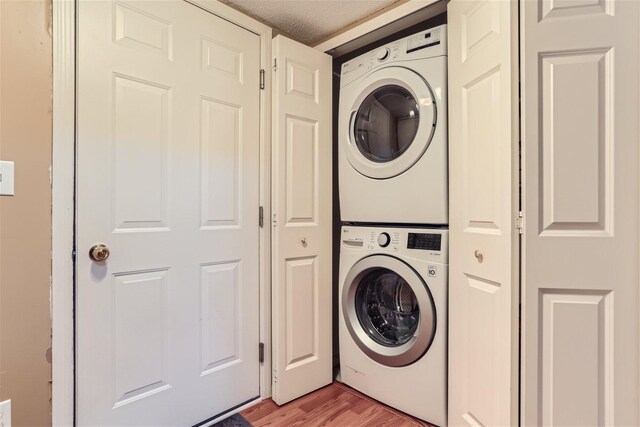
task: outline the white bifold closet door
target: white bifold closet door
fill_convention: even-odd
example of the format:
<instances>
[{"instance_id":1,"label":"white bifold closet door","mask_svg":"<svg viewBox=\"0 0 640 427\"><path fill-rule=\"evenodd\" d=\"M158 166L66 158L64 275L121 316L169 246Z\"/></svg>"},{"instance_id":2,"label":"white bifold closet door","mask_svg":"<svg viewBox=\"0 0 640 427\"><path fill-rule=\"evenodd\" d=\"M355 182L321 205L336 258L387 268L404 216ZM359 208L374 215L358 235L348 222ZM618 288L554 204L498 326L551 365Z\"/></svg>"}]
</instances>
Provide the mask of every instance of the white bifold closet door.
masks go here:
<instances>
[{"instance_id":1,"label":"white bifold closet door","mask_svg":"<svg viewBox=\"0 0 640 427\"><path fill-rule=\"evenodd\" d=\"M78 6L77 120L76 393L76 424L100 426L133 425L192 425L259 397L259 168L260 37L185 1L79 1ZM104 262L90 260L89 249L99 242L109 247L112 255Z\"/></svg>"},{"instance_id":2,"label":"white bifold closet door","mask_svg":"<svg viewBox=\"0 0 640 427\"><path fill-rule=\"evenodd\" d=\"M450 230L449 339L449 425L492 426L517 425L518 403L518 232L514 226L518 210L518 146L517 3L512 1L476 1L454 0L448 3L449 63Z\"/></svg>"},{"instance_id":3,"label":"white bifold closet door","mask_svg":"<svg viewBox=\"0 0 640 427\"><path fill-rule=\"evenodd\" d=\"M273 248L272 280L273 400L278 404L282 404L330 383L332 379L332 169L332 85L332 58L324 53L278 35L273 42L274 69L273 78L273 136L272 147L273 193L272 242Z\"/></svg>"},{"instance_id":4,"label":"white bifold closet door","mask_svg":"<svg viewBox=\"0 0 640 427\"><path fill-rule=\"evenodd\" d=\"M640 1L521 1L522 41L522 107L523 199L525 214L525 230L523 242L522 361L522 423L529 426L582 426L611 425L630 426L639 424L639 279L640 111Z\"/></svg>"}]
</instances>

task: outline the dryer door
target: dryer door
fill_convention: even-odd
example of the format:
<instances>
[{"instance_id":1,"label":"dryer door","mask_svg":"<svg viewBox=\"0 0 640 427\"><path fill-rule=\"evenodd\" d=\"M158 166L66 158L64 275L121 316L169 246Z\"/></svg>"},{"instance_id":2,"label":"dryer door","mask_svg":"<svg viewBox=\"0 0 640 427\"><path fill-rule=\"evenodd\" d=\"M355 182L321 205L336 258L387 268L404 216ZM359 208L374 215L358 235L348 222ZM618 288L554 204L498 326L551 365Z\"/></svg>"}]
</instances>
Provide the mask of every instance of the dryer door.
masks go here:
<instances>
[{"instance_id":1,"label":"dryer door","mask_svg":"<svg viewBox=\"0 0 640 427\"><path fill-rule=\"evenodd\" d=\"M374 255L362 259L354 265L347 276L342 295L342 309L346 325L352 338L363 352L376 362L387 366L398 367L408 365L418 360L429 348L435 335L436 327L436 315L434 303L427 285L413 268L397 258L384 255Z\"/></svg>"},{"instance_id":2,"label":"dryer door","mask_svg":"<svg viewBox=\"0 0 640 427\"><path fill-rule=\"evenodd\" d=\"M429 85L417 73L402 67L388 67L373 72L360 83L356 91L357 95L350 109L346 151L347 158L352 166L363 175L376 179L387 179L401 174L413 166L426 151L434 134L437 118L435 99Z\"/></svg>"}]
</instances>

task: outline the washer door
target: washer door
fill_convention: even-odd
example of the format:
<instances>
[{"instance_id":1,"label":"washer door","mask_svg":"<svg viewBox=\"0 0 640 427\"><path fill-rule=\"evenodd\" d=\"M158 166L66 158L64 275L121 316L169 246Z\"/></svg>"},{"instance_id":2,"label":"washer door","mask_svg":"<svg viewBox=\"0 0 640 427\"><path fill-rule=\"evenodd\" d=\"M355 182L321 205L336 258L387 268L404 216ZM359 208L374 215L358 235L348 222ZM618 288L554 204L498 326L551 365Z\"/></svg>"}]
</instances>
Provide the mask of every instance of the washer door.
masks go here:
<instances>
[{"instance_id":1,"label":"washer door","mask_svg":"<svg viewBox=\"0 0 640 427\"><path fill-rule=\"evenodd\" d=\"M429 86L419 74L402 67L387 67L372 73L361 82L356 93L358 93L350 111L346 152L350 164L360 173L373 179L387 179L401 174L413 166L426 151L434 134L437 117L435 99Z\"/></svg>"},{"instance_id":2,"label":"washer door","mask_svg":"<svg viewBox=\"0 0 640 427\"><path fill-rule=\"evenodd\" d=\"M426 284L410 266L396 258L384 255L374 255L362 259L354 265L347 276L342 295L342 308L347 328L352 338L361 350L375 361L386 366L397 367L409 365L419 359L429 348L435 335L436 317L435 308L432 297Z\"/></svg>"}]
</instances>

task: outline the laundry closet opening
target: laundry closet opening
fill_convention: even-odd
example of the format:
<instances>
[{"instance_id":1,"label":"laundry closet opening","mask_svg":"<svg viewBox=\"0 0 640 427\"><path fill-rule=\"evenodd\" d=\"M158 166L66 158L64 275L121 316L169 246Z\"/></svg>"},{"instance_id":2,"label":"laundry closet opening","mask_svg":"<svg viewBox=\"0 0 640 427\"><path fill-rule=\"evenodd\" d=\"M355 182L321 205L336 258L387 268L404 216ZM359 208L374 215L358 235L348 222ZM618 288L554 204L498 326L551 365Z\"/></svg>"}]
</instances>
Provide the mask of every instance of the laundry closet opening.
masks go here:
<instances>
[{"instance_id":1,"label":"laundry closet opening","mask_svg":"<svg viewBox=\"0 0 640 427\"><path fill-rule=\"evenodd\" d=\"M340 261L341 229L344 223L341 219L339 185L339 133L338 125L340 121L339 110L342 67L344 63L392 42L447 23L447 15L445 11L421 22L408 27L350 51L333 57L333 82L332 86L333 96L332 116L333 122L333 135L332 139L333 145L332 173L333 181L333 227L332 231L333 259L332 285L333 291L333 338L334 374L338 376L339 368L339 313L341 309L338 302L339 298L339 277ZM348 44L336 50L338 51L348 49ZM398 156L405 152L401 150L395 155ZM381 205L386 203L385 199L380 201ZM405 143L400 143L404 148Z\"/></svg>"},{"instance_id":2,"label":"laundry closet opening","mask_svg":"<svg viewBox=\"0 0 640 427\"><path fill-rule=\"evenodd\" d=\"M333 244L334 262L333 281L334 371L341 382L379 401L435 425L447 425L447 348L449 219L448 185L447 14L440 10L436 15L333 58L333 181L334 189ZM401 389L389 386L395 383L404 384Z\"/></svg>"}]
</instances>

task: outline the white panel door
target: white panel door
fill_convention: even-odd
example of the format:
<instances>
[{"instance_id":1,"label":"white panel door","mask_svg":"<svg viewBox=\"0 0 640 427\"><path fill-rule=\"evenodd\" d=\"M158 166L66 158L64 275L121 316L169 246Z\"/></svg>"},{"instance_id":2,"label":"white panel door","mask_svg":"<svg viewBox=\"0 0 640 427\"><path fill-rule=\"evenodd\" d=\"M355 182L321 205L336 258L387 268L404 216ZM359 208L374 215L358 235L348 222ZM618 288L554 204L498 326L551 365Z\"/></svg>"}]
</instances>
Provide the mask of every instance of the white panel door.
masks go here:
<instances>
[{"instance_id":1,"label":"white panel door","mask_svg":"<svg viewBox=\"0 0 640 427\"><path fill-rule=\"evenodd\" d=\"M324 53L278 35L273 42L274 61L273 130L273 253L272 280L273 400L278 404L282 404L330 383L332 379L332 182L332 128L331 111L332 105L331 86L332 58Z\"/></svg>"},{"instance_id":2,"label":"white panel door","mask_svg":"<svg viewBox=\"0 0 640 427\"><path fill-rule=\"evenodd\" d=\"M640 1L521 1L523 109L523 203L526 221L523 244L523 356L522 421L524 425L566 426L639 425L639 258L639 157Z\"/></svg>"},{"instance_id":3,"label":"white panel door","mask_svg":"<svg viewBox=\"0 0 640 427\"><path fill-rule=\"evenodd\" d=\"M258 324L259 82L260 37L183 1L83 1L79 2L77 129L77 256L76 260L77 422L81 425L193 425L259 396ZM92 262L87 253L95 243L104 243L112 253L105 262Z\"/></svg>"},{"instance_id":4,"label":"white panel door","mask_svg":"<svg viewBox=\"0 0 640 427\"><path fill-rule=\"evenodd\" d=\"M518 350L518 232L513 228L518 206L518 173L517 3L497 0L476 1L454 0L448 4L449 53L450 225L449 409L449 425L502 426L517 424Z\"/></svg>"}]
</instances>

